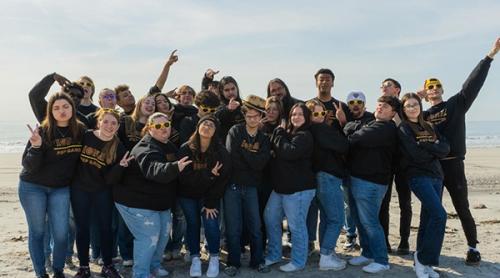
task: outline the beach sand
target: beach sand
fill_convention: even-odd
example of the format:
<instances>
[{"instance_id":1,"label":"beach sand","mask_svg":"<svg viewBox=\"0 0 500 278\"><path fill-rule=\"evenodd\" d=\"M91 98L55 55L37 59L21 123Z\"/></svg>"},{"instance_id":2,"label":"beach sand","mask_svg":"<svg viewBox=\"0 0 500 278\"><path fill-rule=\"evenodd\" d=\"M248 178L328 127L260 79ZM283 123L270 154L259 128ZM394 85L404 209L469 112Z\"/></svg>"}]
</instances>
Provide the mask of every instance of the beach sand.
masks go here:
<instances>
[{"instance_id":1,"label":"beach sand","mask_svg":"<svg viewBox=\"0 0 500 278\"><path fill-rule=\"evenodd\" d=\"M448 195L444 194L444 204L449 215L441 257L439 271L442 277L500 277L500 148L489 148L485 149L469 149L466 161L466 173L469 183L470 205L472 213L476 220L480 244L478 245L483 260L480 267L464 266L464 258L467 248L465 237ZM20 154L0 154L0 228L1 232L0 239L1 244L0 253L0 277L35 277L28 251L27 232L27 226L24 213L20 205L17 192L18 180L18 174L20 170ZM306 269L297 273L287 274L280 272L276 265L269 274L260 274L246 267L242 267L240 277L329 277L333 276L352 277L358 277L365 276L360 267L349 266L344 270L338 272L328 271L319 271L317 265L320 256L316 253L310 257ZM383 277L415 277L412 255L402 256L390 255L391 270L382 273ZM390 241L394 248L399 244L398 234L399 212L396 193L394 189L391 205L391 230ZM182 261L164 262L165 267L172 271L170 277L188 277L189 264ZM412 230L410 239L411 249L414 251L419 218L420 202L413 196L413 209ZM346 259L360 252L344 252L341 247L345 237L341 236L338 243L337 253ZM117 265L124 277L131 277L131 268L125 269ZM92 265L91 268L96 278L100 270L100 266ZM73 277L75 270L65 269L67 277ZM224 277L223 270L222 264L220 277ZM207 263L202 268L206 271Z\"/></svg>"}]
</instances>

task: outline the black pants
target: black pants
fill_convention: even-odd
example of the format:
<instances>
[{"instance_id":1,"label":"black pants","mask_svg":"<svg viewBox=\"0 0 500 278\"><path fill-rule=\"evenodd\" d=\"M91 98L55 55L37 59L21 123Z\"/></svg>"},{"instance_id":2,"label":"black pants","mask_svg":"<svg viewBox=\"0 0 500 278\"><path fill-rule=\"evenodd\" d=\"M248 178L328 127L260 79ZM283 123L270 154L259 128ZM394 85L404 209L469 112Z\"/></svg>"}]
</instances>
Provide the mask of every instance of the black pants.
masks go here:
<instances>
[{"instance_id":1,"label":"black pants","mask_svg":"<svg viewBox=\"0 0 500 278\"><path fill-rule=\"evenodd\" d=\"M111 190L107 190L98 192L87 192L75 188L71 188L71 202L75 219L76 229L76 242L78 253L78 257L80 262L80 266L89 266L89 253L91 217L93 216L97 217L96 222L98 226L100 240L102 258L105 265L112 265L112 255L113 237L111 228L113 204ZM93 214L91 208L98 212Z\"/></svg>"},{"instance_id":2,"label":"black pants","mask_svg":"<svg viewBox=\"0 0 500 278\"><path fill-rule=\"evenodd\" d=\"M462 159L453 159L449 160L444 160L440 162L444 173L444 186L448 191L452 200L453 205L460 220L469 246L475 248L477 243L478 243L476 225L469 208L467 182L464 169L464 163Z\"/></svg>"},{"instance_id":3,"label":"black pants","mask_svg":"<svg viewBox=\"0 0 500 278\"><path fill-rule=\"evenodd\" d=\"M399 225L400 241L403 242L408 242L410 234L410 230L412 214L411 199L411 191L409 187L408 183L405 178L402 174L398 173L394 175L394 179L398 196L400 211L400 227ZM388 239L389 231L389 223L390 218L389 211L392 192L392 180L388 187L388 189L382 203L379 215L379 219L384 231L387 246L390 246Z\"/></svg>"}]
</instances>

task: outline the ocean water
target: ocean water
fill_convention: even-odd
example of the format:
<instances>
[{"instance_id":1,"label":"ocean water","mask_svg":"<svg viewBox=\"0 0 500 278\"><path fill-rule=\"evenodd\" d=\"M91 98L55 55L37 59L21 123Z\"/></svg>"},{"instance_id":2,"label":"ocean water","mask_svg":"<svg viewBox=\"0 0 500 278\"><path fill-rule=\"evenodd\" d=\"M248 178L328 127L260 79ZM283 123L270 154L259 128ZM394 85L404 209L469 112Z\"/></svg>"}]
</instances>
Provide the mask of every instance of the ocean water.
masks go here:
<instances>
[{"instance_id":1,"label":"ocean water","mask_svg":"<svg viewBox=\"0 0 500 278\"><path fill-rule=\"evenodd\" d=\"M466 141L467 147L471 148L500 147L500 121L471 121L467 123L467 134ZM30 133L25 123L12 123L0 122L0 153L22 153L28 140Z\"/></svg>"}]
</instances>

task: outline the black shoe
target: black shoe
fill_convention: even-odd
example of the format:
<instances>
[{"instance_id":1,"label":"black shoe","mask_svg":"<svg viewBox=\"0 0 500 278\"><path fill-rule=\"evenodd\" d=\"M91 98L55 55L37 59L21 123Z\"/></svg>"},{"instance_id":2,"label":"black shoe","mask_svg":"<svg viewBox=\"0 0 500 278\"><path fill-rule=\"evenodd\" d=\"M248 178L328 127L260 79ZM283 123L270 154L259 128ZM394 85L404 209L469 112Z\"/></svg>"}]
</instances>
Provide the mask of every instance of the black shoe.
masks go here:
<instances>
[{"instance_id":1,"label":"black shoe","mask_svg":"<svg viewBox=\"0 0 500 278\"><path fill-rule=\"evenodd\" d=\"M399 245L396 252L397 255L410 255L409 244L406 240L406 242L401 241Z\"/></svg>"},{"instance_id":2,"label":"black shoe","mask_svg":"<svg viewBox=\"0 0 500 278\"><path fill-rule=\"evenodd\" d=\"M50 278L48 274L46 273L40 276L37 276L37 278Z\"/></svg>"},{"instance_id":3,"label":"black shoe","mask_svg":"<svg viewBox=\"0 0 500 278\"><path fill-rule=\"evenodd\" d=\"M75 275L74 278L91 278L91 273L89 267L80 267L78 271Z\"/></svg>"},{"instance_id":4,"label":"black shoe","mask_svg":"<svg viewBox=\"0 0 500 278\"><path fill-rule=\"evenodd\" d=\"M467 251L467 256L465 262L466 265L473 266L479 266L481 261L481 256L479 251L474 251L476 250L469 249L468 253Z\"/></svg>"},{"instance_id":5,"label":"black shoe","mask_svg":"<svg viewBox=\"0 0 500 278\"><path fill-rule=\"evenodd\" d=\"M100 274L102 277L113 278L122 278L120 274L118 272L113 265L109 265L107 266L103 266Z\"/></svg>"},{"instance_id":6,"label":"black shoe","mask_svg":"<svg viewBox=\"0 0 500 278\"><path fill-rule=\"evenodd\" d=\"M58 272L60 271L56 272L53 274L53 278L65 278L65 276L63 272Z\"/></svg>"},{"instance_id":7,"label":"black shoe","mask_svg":"<svg viewBox=\"0 0 500 278\"><path fill-rule=\"evenodd\" d=\"M255 269L258 271L256 272L263 273L269 273L271 270L270 266L268 266L264 263L259 264Z\"/></svg>"},{"instance_id":8,"label":"black shoe","mask_svg":"<svg viewBox=\"0 0 500 278\"><path fill-rule=\"evenodd\" d=\"M237 267L233 266L228 266L224 269L224 273L229 276L232 277L236 276L239 272L239 269Z\"/></svg>"}]
</instances>

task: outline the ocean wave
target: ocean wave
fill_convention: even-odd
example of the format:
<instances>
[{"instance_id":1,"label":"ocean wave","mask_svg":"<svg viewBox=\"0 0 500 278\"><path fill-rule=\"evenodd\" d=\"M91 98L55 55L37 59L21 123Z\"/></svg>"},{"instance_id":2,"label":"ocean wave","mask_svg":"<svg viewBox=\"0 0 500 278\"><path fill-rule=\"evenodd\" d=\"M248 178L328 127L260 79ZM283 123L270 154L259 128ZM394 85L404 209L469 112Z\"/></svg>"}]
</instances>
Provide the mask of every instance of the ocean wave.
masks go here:
<instances>
[{"instance_id":1,"label":"ocean wave","mask_svg":"<svg viewBox=\"0 0 500 278\"><path fill-rule=\"evenodd\" d=\"M0 154L5 153L22 153L24 150L26 145L26 141L22 141L18 140L20 141L4 142L0 142Z\"/></svg>"}]
</instances>

